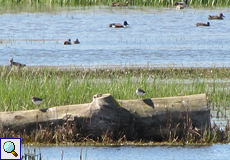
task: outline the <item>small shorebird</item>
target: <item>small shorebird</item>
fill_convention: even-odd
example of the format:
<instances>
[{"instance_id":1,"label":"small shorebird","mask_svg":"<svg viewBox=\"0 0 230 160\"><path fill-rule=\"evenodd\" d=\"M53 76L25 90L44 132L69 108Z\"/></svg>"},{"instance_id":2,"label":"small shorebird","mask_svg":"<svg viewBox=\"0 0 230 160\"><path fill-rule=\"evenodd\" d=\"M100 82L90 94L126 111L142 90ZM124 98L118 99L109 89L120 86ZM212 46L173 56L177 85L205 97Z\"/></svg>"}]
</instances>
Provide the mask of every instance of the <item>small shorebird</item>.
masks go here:
<instances>
[{"instance_id":1,"label":"small shorebird","mask_svg":"<svg viewBox=\"0 0 230 160\"><path fill-rule=\"evenodd\" d=\"M79 44L80 43L78 39L77 38L74 42L73 40L73 44Z\"/></svg>"},{"instance_id":2,"label":"small shorebird","mask_svg":"<svg viewBox=\"0 0 230 160\"><path fill-rule=\"evenodd\" d=\"M145 91L139 88L136 89L136 94L139 96L143 96L147 93Z\"/></svg>"},{"instance_id":3,"label":"small shorebird","mask_svg":"<svg viewBox=\"0 0 230 160\"><path fill-rule=\"evenodd\" d=\"M197 23L196 26L210 26L210 23L208 22L206 23Z\"/></svg>"},{"instance_id":4,"label":"small shorebird","mask_svg":"<svg viewBox=\"0 0 230 160\"><path fill-rule=\"evenodd\" d=\"M208 19L211 20L223 20L223 17L226 17L221 13L217 16L213 16L209 15Z\"/></svg>"},{"instance_id":5,"label":"small shorebird","mask_svg":"<svg viewBox=\"0 0 230 160\"><path fill-rule=\"evenodd\" d=\"M33 103L38 105L42 103L43 99L35 97L33 97L31 98Z\"/></svg>"},{"instance_id":6,"label":"small shorebird","mask_svg":"<svg viewBox=\"0 0 230 160\"><path fill-rule=\"evenodd\" d=\"M10 66L12 66L23 67L27 65L23 64L22 64L18 62L14 62L12 57L9 61L10 61Z\"/></svg>"},{"instance_id":7,"label":"small shorebird","mask_svg":"<svg viewBox=\"0 0 230 160\"><path fill-rule=\"evenodd\" d=\"M129 24L128 25L127 21L124 21L123 25L118 23L113 23L109 24L109 27L118 28L123 28L128 26Z\"/></svg>"},{"instance_id":8,"label":"small shorebird","mask_svg":"<svg viewBox=\"0 0 230 160\"><path fill-rule=\"evenodd\" d=\"M64 41L63 44L64 45L71 45L71 39L68 39L68 41Z\"/></svg>"}]
</instances>

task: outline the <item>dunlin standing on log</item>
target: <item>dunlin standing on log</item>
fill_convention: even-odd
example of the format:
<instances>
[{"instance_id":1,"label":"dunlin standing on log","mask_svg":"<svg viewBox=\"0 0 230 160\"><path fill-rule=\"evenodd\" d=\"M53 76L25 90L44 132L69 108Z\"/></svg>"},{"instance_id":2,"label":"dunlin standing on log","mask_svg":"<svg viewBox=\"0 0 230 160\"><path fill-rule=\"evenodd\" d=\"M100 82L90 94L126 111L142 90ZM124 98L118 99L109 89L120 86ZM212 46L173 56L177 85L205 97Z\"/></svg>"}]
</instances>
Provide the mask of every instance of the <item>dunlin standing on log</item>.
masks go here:
<instances>
[{"instance_id":1,"label":"dunlin standing on log","mask_svg":"<svg viewBox=\"0 0 230 160\"><path fill-rule=\"evenodd\" d=\"M10 61L10 66L12 66L23 67L27 65L23 64L22 64L18 62L14 62L12 57L9 61Z\"/></svg>"},{"instance_id":2,"label":"dunlin standing on log","mask_svg":"<svg viewBox=\"0 0 230 160\"><path fill-rule=\"evenodd\" d=\"M136 93L139 97L142 96L143 96L147 93L145 91L139 88L136 89Z\"/></svg>"},{"instance_id":3,"label":"dunlin standing on log","mask_svg":"<svg viewBox=\"0 0 230 160\"><path fill-rule=\"evenodd\" d=\"M33 103L37 105L38 105L42 103L43 99L35 97L33 97L31 98Z\"/></svg>"}]
</instances>

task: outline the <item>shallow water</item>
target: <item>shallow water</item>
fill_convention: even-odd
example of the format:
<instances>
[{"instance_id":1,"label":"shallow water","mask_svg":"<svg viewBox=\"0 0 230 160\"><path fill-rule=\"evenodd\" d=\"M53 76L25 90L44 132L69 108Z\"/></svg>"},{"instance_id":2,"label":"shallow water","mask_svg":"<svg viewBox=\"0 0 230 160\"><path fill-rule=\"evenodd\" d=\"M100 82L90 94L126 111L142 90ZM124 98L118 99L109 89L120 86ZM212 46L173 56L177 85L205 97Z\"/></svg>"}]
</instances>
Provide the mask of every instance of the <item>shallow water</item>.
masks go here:
<instances>
[{"instance_id":1,"label":"shallow water","mask_svg":"<svg viewBox=\"0 0 230 160\"><path fill-rule=\"evenodd\" d=\"M16 61L27 64L28 66L39 65L50 65L54 66L65 65L88 66L102 65L109 66L114 65L123 66L127 65L140 66L197 66L201 67L220 66L230 66L230 52L229 37L230 13L228 8L206 9L203 8L199 9L188 8L181 10L177 10L174 8L158 8L144 7L140 8L134 7L120 8L103 6L85 9L73 8L60 9L59 11L30 13L28 12L12 13L7 12L0 15L0 30L1 34L0 53L0 65L7 65L11 56ZM216 15L221 12L226 16L225 20L210 20L211 27L195 27L196 22L202 22L206 23L208 15ZM108 28L109 23L122 23L126 19L130 25L128 28ZM74 40L78 38L82 44L65 46L61 43L69 38Z\"/></svg>"},{"instance_id":2,"label":"shallow water","mask_svg":"<svg viewBox=\"0 0 230 160\"><path fill-rule=\"evenodd\" d=\"M230 144L221 144L223 145L215 144L217 145L205 146L131 146L109 147L41 147L37 148L37 152L41 151L42 159L46 160L54 160L61 159L61 155L63 150L63 159L66 160L80 159L81 149L82 151L82 159L85 160L151 160L155 159L170 160L195 160L193 159L202 160L224 160L229 159L230 155ZM24 153L24 150L28 148L23 148L21 153Z\"/></svg>"}]
</instances>

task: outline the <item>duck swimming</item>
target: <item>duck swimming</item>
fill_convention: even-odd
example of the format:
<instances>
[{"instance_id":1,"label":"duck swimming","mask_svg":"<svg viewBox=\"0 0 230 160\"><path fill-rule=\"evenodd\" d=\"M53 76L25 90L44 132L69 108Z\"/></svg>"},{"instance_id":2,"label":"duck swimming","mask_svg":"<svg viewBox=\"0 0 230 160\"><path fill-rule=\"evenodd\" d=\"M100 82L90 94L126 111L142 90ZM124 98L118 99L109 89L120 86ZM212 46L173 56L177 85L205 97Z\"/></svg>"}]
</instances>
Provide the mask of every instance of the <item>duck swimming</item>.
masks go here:
<instances>
[{"instance_id":1,"label":"duck swimming","mask_svg":"<svg viewBox=\"0 0 230 160\"><path fill-rule=\"evenodd\" d=\"M68 39L68 41L64 41L63 44L64 45L71 45L71 39Z\"/></svg>"},{"instance_id":2,"label":"duck swimming","mask_svg":"<svg viewBox=\"0 0 230 160\"><path fill-rule=\"evenodd\" d=\"M73 44L79 44L80 43L78 39L77 38L74 42L73 40Z\"/></svg>"},{"instance_id":3,"label":"duck swimming","mask_svg":"<svg viewBox=\"0 0 230 160\"><path fill-rule=\"evenodd\" d=\"M127 21L124 21L123 25L121 24L115 23L109 24L109 27L118 28L123 28L128 26L129 24L128 25Z\"/></svg>"},{"instance_id":4,"label":"duck swimming","mask_svg":"<svg viewBox=\"0 0 230 160\"><path fill-rule=\"evenodd\" d=\"M210 26L210 23L208 22L206 23L197 23L196 26Z\"/></svg>"},{"instance_id":5,"label":"duck swimming","mask_svg":"<svg viewBox=\"0 0 230 160\"><path fill-rule=\"evenodd\" d=\"M219 15L215 16L213 16L209 15L208 18L210 20L216 20L214 19L219 20L223 20L224 18L222 17L226 17L221 13Z\"/></svg>"}]
</instances>

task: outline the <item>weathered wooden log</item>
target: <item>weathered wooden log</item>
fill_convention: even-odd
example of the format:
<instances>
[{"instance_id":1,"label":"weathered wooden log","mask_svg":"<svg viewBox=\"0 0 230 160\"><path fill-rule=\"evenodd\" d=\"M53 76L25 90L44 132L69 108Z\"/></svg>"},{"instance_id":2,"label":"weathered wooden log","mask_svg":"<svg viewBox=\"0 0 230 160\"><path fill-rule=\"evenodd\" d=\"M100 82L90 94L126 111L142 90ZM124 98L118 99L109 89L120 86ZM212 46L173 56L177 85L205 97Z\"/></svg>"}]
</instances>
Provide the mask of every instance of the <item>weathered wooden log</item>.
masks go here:
<instances>
[{"instance_id":1,"label":"weathered wooden log","mask_svg":"<svg viewBox=\"0 0 230 160\"><path fill-rule=\"evenodd\" d=\"M208 108L206 94L198 94L196 95L182 96L174 97L156 98L140 100L134 100L118 101L121 105L128 110L135 115L135 119L136 133L139 133L138 137L148 139L161 140L165 137L170 138L176 138L188 133L200 135L207 129L210 127L210 109Z\"/></svg>"},{"instance_id":2,"label":"weathered wooden log","mask_svg":"<svg viewBox=\"0 0 230 160\"><path fill-rule=\"evenodd\" d=\"M205 129L210 126L210 112L207 106L206 94L202 94L186 96L172 97L137 100L116 100L109 94L98 94L93 97L93 101L87 104L83 104L60 106L47 109L23 111L7 112L0 112L0 122L3 127L6 127L12 130L35 129L40 125L46 126L51 124L53 125L62 124L68 122L75 122L79 134L86 135L91 135L94 137L99 137L107 133L112 133L114 139L124 135L129 139L139 139L141 138L146 139L161 140L165 137L170 138L170 137L175 138L182 135L186 132L199 135L203 133Z\"/></svg>"}]
</instances>

